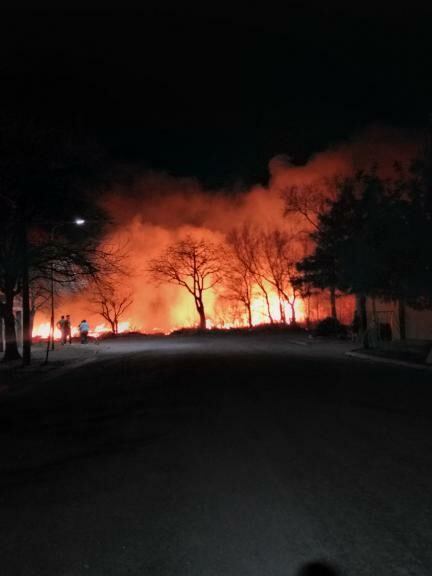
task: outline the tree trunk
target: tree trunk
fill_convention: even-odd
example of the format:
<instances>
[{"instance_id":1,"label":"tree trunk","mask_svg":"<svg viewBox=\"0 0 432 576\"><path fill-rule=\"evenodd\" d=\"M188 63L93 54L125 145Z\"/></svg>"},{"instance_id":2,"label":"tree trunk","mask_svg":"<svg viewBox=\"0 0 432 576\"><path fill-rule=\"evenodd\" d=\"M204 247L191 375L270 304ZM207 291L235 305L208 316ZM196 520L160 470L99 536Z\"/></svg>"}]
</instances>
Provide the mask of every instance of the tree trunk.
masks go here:
<instances>
[{"instance_id":1,"label":"tree trunk","mask_svg":"<svg viewBox=\"0 0 432 576\"><path fill-rule=\"evenodd\" d=\"M200 320L199 325L200 330L206 330L206 318L205 313L203 308L200 308L199 311L199 316Z\"/></svg>"},{"instance_id":2,"label":"tree trunk","mask_svg":"<svg viewBox=\"0 0 432 576\"><path fill-rule=\"evenodd\" d=\"M5 295L4 312L5 338L5 350L3 360L5 362L21 359L18 349L15 326L15 318L13 312L14 297L12 292L6 291Z\"/></svg>"},{"instance_id":3,"label":"tree trunk","mask_svg":"<svg viewBox=\"0 0 432 576\"><path fill-rule=\"evenodd\" d=\"M331 317L335 319L337 319L336 297L336 291L335 287L330 287L330 293L331 313Z\"/></svg>"},{"instance_id":4,"label":"tree trunk","mask_svg":"<svg viewBox=\"0 0 432 576\"><path fill-rule=\"evenodd\" d=\"M406 340L406 309L405 304L403 300L399 300L398 305L399 328L400 338L401 342Z\"/></svg>"},{"instance_id":5,"label":"tree trunk","mask_svg":"<svg viewBox=\"0 0 432 576\"><path fill-rule=\"evenodd\" d=\"M197 298L195 301L198 314L199 314L199 329L202 330L206 330L206 319L204 307L202 300Z\"/></svg>"},{"instance_id":6,"label":"tree trunk","mask_svg":"<svg viewBox=\"0 0 432 576\"><path fill-rule=\"evenodd\" d=\"M29 281L28 245L26 222L23 226L22 266L22 297L23 319L23 365L29 365L31 361L31 349L32 337L30 329L30 304Z\"/></svg>"},{"instance_id":7,"label":"tree trunk","mask_svg":"<svg viewBox=\"0 0 432 576\"><path fill-rule=\"evenodd\" d=\"M280 321L284 324L286 324L286 318L285 311L283 303L283 300L281 295L279 295L279 299L280 317Z\"/></svg>"},{"instance_id":8,"label":"tree trunk","mask_svg":"<svg viewBox=\"0 0 432 576\"><path fill-rule=\"evenodd\" d=\"M305 312L306 314L305 318L306 324L306 329L309 330L310 328L310 316L311 298L309 293L306 298L306 308Z\"/></svg>"},{"instance_id":9,"label":"tree trunk","mask_svg":"<svg viewBox=\"0 0 432 576\"><path fill-rule=\"evenodd\" d=\"M271 324L273 324L273 318L271 312L271 308L269 299L267 291L261 286L261 289L264 295L266 302L268 316Z\"/></svg>"},{"instance_id":10,"label":"tree trunk","mask_svg":"<svg viewBox=\"0 0 432 576\"><path fill-rule=\"evenodd\" d=\"M289 302L289 303L291 310L291 324L296 324L296 320L295 305L293 301L293 303Z\"/></svg>"},{"instance_id":11,"label":"tree trunk","mask_svg":"<svg viewBox=\"0 0 432 576\"><path fill-rule=\"evenodd\" d=\"M362 340L364 349L369 349L369 341L367 329L368 329L367 314L366 301L367 303L366 297L363 293L358 296L358 301L360 321L361 340Z\"/></svg>"},{"instance_id":12,"label":"tree trunk","mask_svg":"<svg viewBox=\"0 0 432 576\"><path fill-rule=\"evenodd\" d=\"M108 321L111 327L111 331L114 336L116 334L116 330L115 321L114 321L110 318L106 318Z\"/></svg>"},{"instance_id":13,"label":"tree trunk","mask_svg":"<svg viewBox=\"0 0 432 576\"><path fill-rule=\"evenodd\" d=\"M249 328L252 328L253 324L252 323L252 316L251 305L249 301L246 305L247 311L248 322Z\"/></svg>"}]
</instances>

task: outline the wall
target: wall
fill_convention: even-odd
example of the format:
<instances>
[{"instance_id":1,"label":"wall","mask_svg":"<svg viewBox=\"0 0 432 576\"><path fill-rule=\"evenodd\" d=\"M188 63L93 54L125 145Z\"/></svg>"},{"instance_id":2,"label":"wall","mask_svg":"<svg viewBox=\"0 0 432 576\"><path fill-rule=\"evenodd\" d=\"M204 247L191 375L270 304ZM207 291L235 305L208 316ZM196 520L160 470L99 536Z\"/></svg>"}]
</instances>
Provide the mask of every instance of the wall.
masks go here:
<instances>
[{"instance_id":1,"label":"wall","mask_svg":"<svg viewBox=\"0 0 432 576\"><path fill-rule=\"evenodd\" d=\"M432 310L415 310L406 306L406 338L409 340L432 340ZM386 302L379 300L375 300L368 298L367 307L369 324L373 322L374 316L381 323L389 323L391 326L393 339L397 341L400 337L399 329L398 302Z\"/></svg>"}]
</instances>

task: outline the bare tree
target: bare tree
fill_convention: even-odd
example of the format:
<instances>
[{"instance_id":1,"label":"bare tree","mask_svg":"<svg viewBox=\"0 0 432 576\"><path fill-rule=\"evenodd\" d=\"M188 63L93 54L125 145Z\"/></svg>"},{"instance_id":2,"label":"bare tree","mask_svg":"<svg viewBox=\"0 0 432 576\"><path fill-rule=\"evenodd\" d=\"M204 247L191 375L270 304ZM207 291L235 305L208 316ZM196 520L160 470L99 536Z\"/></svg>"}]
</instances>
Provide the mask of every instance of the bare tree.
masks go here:
<instances>
[{"instance_id":1,"label":"bare tree","mask_svg":"<svg viewBox=\"0 0 432 576\"><path fill-rule=\"evenodd\" d=\"M44 238L33 246L33 253L30 286L41 305L47 297L47 285L49 285L48 296L52 307L51 322L51 343L54 339L54 316L53 297L65 292L74 293L89 289L98 291L98 287L110 287L109 280L115 278L119 281L119 277L128 276L127 260L128 254L128 247L127 242L123 243L111 244L107 241L99 242L90 236L76 243L71 242L59 234L55 243L51 236L48 241ZM48 339L45 363L48 362L50 339Z\"/></svg>"},{"instance_id":2,"label":"bare tree","mask_svg":"<svg viewBox=\"0 0 432 576\"><path fill-rule=\"evenodd\" d=\"M294 250L294 237L283 231L276 229L269 232L263 232L260 237L261 241L261 246L264 262L264 274L266 279L275 289L278 295L281 321L286 323L285 310L285 302L290 306L291 314L291 322L296 324L295 303L299 294L296 285L296 280Z\"/></svg>"},{"instance_id":3,"label":"bare tree","mask_svg":"<svg viewBox=\"0 0 432 576\"><path fill-rule=\"evenodd\" d=\"M168 246L159 258L150 260L148 270L154 281L161 283L172 283L183 287L192 295L199 318L199 326L202 330L206 329L206 316L203 298L204 292L211 289L222 280L222 270L221 253L214 244L203 239L195 240L189 236Z\"/></svg>"},{"instance_id":4,"label":"bare tree","mask_svg":"<svg viewBox=\"0 0 432 576\"><path fill-rule=\"evenodd\" d=\"M239 269L242 275L246 271L251 280L258 288L265 300L266 304L268 318L272 324L274 320L271 311L270 298L268 285L265 279L263 264L261 238L259 232L246 224L242 228L233 230L228 236L227 240L238 262Z\"/></svg>"},{"instance_id":5,"label":"bare tree","mask_svg":"<svg viewBox=\"0 0 432 576\"><path fill-rule=\"evenodd\" d=\"M287 266L287 238L285 234L278 230L270 232L263 232L260 237L261 248L265 265L263 274L266 279L275 289L277 293L279 302L280 316L281 321L285 323L286 321L284 304L287 297L289 286L289 282Z\"/></svg>"},{"instance_id":6,"label":"bare tree","mask_svg":"<svg viewBox=\"0 0 432 576\"><path fill-rule=\"evenodd\" d=\"M301 186L295 185L287 187L282 193L285 215L292 213L300 215L304 220L306 224L306 228L304 232L310 234L319 231L319 215L326 211L330 200L334 200L336 195L338 177L318 180L310 184L306 184ZM337 318L336 299L336 288L332 285L329 290L330 296L331 314L333 318Z\"/></svg>"},{"instance_id":7,"label":"bare tree","mask_svg":"<svg viewBox=\"0 0 432 576\"><path fill-rule=\"evenodd\" d=\"M298 281L298 274L296 270L295 262L291 260L287 262L289 285L290 283L291 290L285 293L285 297L291 311L291 323L295 325L297 321L296 317L295 304L298 298L301 294L300 285Z\"/></svg>"},{"instance_id":8,"label":"bare tree","mask_svg":"<svg viewBox=\"0 0 432 576\"><path fill-rule=\"evenodd\" d=\"M226 290L224 296L228 299L242 304L246 312L249 327L252 327L252 312L253 290L253 279L249 272L244 270L240 271L235 268L235 261L231 259L231 266L226 268L224 272L224 286Z\"/></svg>"},{"instance_id":9,"label":"bare tree","mask_svg":"<svg viewBox=\"0 0 432 576\"><path fill-rule=\"evenodd\" d=\"M109 324L113 334L118 334L118 328L120 319L133 302L132 292L122 293L111 285L107 283L101 284L100 282L97 286L95 295L91 301L96 306L96 310Z\"/></svg>"},{"instance_id":10,"label":"bare tree","mask_svg":"<svg viewBox=\"0 0 432 576\"><path fill-rule=\"evenodd\" d=\"M83 288L90 282L117 277L127 274L126 262L128 255L128 244L110 244L99 239L96 240L89 235L88 239L75 244L67 238L59 237L54 241L43 241L35 246L33 252L31 282L37 284L53 280L58 290L64 287L76 290Z\"/></svg>"},{"instance_id":11,"label":"bare tree","mask_svg":"<svg viewBox=\"0 0 432 576\"><path fill-rule=\"evenodd\" d=\"M33 332L34 320L37 311L41 310L48 309L50 302L51 296L50 292L50 288L47 282L43 280L35 281L30 277L30 320L31 332Z\"/></svg>"},{"instance_id":12,"label":"bare tree","mask_svg":"<svg viewBox=\"0 0 432 576\"><path fill-rule=\"evenodd\" d=\"M243 254L241 238L235 231L228 236L228 250L224 268L224 286L226 290L225 297L233 301L239 302L245 308L249 327L252 327L252 302L255 296L254 281L254 276L251 271L251 267Z\"/></svg>"},{"instance_id":13,"label":"bare tree","mask_svg":"<svg viewBox=\"0 0 432 576\"><path fill-rule=\"evenodd\" d=\"M321 179L308 184L289 186L281 192L284 203L284 209L285 215L292 213L300 215L308 225L306 231L317 230L319 225L319 215L326 210L328 201L334 197L335 193L335 189L334 182L330 179Z\"/></svg>"}]
</instances>

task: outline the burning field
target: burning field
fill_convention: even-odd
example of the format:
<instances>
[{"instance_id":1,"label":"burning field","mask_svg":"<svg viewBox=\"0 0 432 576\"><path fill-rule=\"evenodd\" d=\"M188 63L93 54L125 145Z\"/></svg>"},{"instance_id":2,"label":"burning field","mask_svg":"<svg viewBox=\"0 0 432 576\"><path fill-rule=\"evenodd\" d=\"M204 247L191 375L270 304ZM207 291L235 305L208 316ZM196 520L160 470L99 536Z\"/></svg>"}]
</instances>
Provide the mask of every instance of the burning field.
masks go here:
<instances>
[{"instance_id":1,"label":"burning field","mask_svg":"<svg viewBox=\"0 0 432 576\"><path fill-rule=\"evenodd\" d=\"M269 181L266 186L257 185L249 189L223 190L206 190L196 179L178 178L162 173L147 173L132 176L126 184L115 184L105 196L104 205L115 224L104 243L128 245L128 276L115 281L115 297L117 301L125 300L124 307L117 319L116 331L123 332L167 333L179 328L198 325L199 316L195 299L188 288L175 281L162 281L150 272L151 263L163 259L168 249L187 239L195 243L203 242L218 254L221 262L218 282L210 275L202 295L206 327L230 328L274 322L314 322L331 314L330 298L327 292L309 291L296 287L293 280L296 263L311 252L313 245L309 236L314 224L299 210L286 211L286 191L297 188L307 194L312 190L322 189L324 195L329 192L329 183L334 176L346 175L377 162L381 170L391 172L394 160L410 158L415 147L414 143L387 130L371 129L359 138L315 156L304 167L293 166L286 156L276 156L269 163ZM92 337L114 330L113 326L101 315L102 309L89 289L85 288L79 292L63 294L56 300L56 320L63 314L71 314L73 334L77 334L77 325L85 318L90 324ZM249 274L247 302L239 294L239 277L229 271L238 268L233 250L237 233L237 239L250 240L250 256L256 258L255 273ZM49 310L41 309L36 313L33 335L43 338L49 335ZM352 321L353 303L351 297L337 298L337 316L344 324ZM291 266L291 274L285 273Z\"/></svg>"}]
</instances>

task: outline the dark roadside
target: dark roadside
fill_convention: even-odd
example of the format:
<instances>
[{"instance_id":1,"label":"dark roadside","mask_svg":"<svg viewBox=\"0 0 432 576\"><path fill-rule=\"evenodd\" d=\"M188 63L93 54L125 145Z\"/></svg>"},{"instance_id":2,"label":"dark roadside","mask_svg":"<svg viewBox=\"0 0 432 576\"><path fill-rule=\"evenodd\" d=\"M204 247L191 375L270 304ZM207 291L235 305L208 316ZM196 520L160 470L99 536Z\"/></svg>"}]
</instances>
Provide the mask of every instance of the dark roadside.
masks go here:
<instances>
[{"instance_id":1,"label":"dark roadside","mask_svg":"<svg viewBox=\"0 0 432 576\"><path fill-rule=\"evenodd\" d=\"M393 341L389 342L381 342L377 345L367 349L354 346L350 356L361 358L383 361L402 365L411 366L418 368L432 369L432 345L431 341Z\"/></svg>"},{"instance_id":2,"label":"dark roadside","mask_svg":"<svg viewBox=\"0 0 432 576\"><path fill-rule=\"evenodd\" d=\"M45 380L55 376L63 371L71 369L94 359L100 351L100 347L98 341L92 341L88 346L80 345L75 338L73 344L62 345L58 342L56 342L54 351L50 349L47 362L46 353L46 342L38 342L32 345L32 362L30 366L23 366L21 359L10 363L0 363L0 395L5 393L18 391L22 388Z\"/></svg>"}]
</instances>

